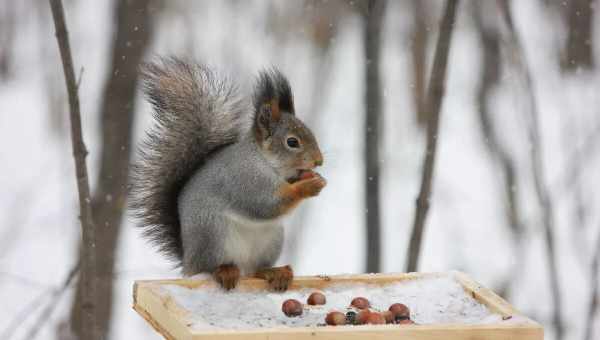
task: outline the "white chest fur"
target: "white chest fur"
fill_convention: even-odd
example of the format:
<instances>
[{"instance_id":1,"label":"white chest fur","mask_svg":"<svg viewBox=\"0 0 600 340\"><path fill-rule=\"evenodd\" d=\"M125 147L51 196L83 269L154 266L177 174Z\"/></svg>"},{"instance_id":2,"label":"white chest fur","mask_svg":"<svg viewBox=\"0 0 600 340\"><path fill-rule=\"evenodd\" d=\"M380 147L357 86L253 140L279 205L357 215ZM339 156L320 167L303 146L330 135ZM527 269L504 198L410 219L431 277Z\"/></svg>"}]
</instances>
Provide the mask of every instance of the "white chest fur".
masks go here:
<instances>
[{"instance_id":1,"label":"white chest fur","mask_svg":"<svg viewBox=\"0 0 600 340\"><path fill-rule=\"evenodd\" d=\"M277 256L278 250L282 241L283 231L280 219L266 220L255 220L230 211L225 215L229 222L227 235L225 240L224 257L226 262L236 263L244 275L254 273L259 265L264 262L266 258Z\"/></svg>"}]
</instances>

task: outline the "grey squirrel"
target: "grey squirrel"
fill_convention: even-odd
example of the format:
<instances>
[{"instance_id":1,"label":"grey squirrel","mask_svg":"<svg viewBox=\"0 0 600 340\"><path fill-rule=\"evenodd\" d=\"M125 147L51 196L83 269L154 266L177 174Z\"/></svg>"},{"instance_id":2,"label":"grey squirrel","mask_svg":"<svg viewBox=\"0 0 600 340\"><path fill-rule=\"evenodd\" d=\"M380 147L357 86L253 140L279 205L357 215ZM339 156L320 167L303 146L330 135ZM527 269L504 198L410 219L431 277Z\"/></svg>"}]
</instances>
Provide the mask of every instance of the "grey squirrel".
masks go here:
<instances>
[{"instance_id":1,"label":"grey squirrel","mask_svg":"<svg viewBox=\"0 0 600 340\"><path fill-rule=\"evenodd\" d=\"M154 111L154 124L139 147L139 161L132 166L130 205L141 222L145 235L155 243L163 253L176 260L185 276L209 271L225 290L234 288L242 274L266 279L273 290L286 290L293 278L293 272L290 266L272 268L282 249L284 235L281 218L304 199L318 195L326 184L326 180L312 169L323 164L323 156L310 129L296 117L291 87L283 74L275 68L259 72L252 99L242 96L236 84L205 66L174 58L166 58L142 65L141 72L144 92Z\"/></svg>"}]
</instances>

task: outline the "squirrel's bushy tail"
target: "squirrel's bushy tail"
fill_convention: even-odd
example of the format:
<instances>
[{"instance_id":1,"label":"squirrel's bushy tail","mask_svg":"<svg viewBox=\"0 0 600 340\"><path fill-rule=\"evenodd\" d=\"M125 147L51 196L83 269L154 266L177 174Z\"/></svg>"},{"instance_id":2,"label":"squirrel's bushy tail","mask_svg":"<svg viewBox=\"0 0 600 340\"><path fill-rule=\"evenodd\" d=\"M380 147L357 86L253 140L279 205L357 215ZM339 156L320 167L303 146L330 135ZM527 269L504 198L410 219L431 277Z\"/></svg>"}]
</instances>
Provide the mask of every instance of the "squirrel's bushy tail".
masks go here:
<instances>
[{"instance_id":1,"label":"squirrel's bushy tail","mask_svg":"<svg viewBox=\"0 0 600 340\"><path fill-rule=\"evenodd\" d=\"M153 105L155 123L139 147L139 160L133 165L130 192L130 206L140 220L145 234L167 255L179 261L182 256L182 250L177 203L177 198L183 186L197 168L201 166L208 155L222 147L236 142L240 136L247 108L238 92L237 86L225 78L217 75L206 66L187 62L176 58L165 58L152 63L142 65L141 72L144 91L148 100Z\"/></svg>"}]
</instances>

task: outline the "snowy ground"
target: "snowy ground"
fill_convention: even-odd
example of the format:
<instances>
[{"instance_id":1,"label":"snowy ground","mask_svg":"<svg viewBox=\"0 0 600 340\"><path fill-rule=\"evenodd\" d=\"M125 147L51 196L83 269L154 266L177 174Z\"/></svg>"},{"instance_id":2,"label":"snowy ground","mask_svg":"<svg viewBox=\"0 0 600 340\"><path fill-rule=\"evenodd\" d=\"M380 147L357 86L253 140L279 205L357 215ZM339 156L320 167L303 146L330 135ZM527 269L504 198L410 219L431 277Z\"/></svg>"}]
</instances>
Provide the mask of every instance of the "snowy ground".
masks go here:
<instances>
[{"instance_id":1,"label":"snowy ground","mask_svg":"<svg viewBox=\"0 0 600 340\"><path fill-rule=\"evenodd\" d=\"M403 303L409 307L411 320L419 324L459 323L464 324L502 323L502 316L493 313L466 293L458 282L450 276L446 277L421 279L381 286L358 284L343 284L333 285L320 291L326 296L326 304L319 306L306 306L302 315L290 318L281 312L283 302L288 299L295 299L303 303L314 290L308 289L283 293L246 292L225 292L219 288L201 289L194 289L173 285L166 285L161 289L174 299L176 303L192 313L188 320L192 323L191 327L196 330L219 329L247 329L281 327L301 327L323 325L327 313L333 310L345 312L354 297L364 297L368 299L373 310L385 311L394 303Z\"/></svg>"},{"instance_id":2,"label":"snowy ground","mask_svg":"<svg viewBox=\"0 0 600 340\"><path fill-rule=\"evenodd\" d=\"M425 237L421 269L425 271L462 270L488 287L496 288L510 278L514 288L508 300L524 313L549 326L550 295L539 209L534 198L528 166L528 143L524 125L524 106L517 75L508 71L495 91L493 110L505 144L519 157L519 195L527 228L524 254L517 256L505 224L498 170L487 155L476 116L475 92L479 79L480 55L478 40L467 11L461 9L451 50L447 94L443 106L432 206ZM48 77L55 88L64 86L51 25L31 13L24 19L16 49L17 71L13 79L0 83L0 175L0 333L0 338L8 338L7 329L16 329L15 339L22 339L41 311L29 312L28 305L37 299L48 300L50 292L59 287L73 262L79 235L74 174L64 118L51 117L46 100ZM587 314L589 256L600 222L598 193L589 189L598 187L599 152L586 156L581 179L591 228L576 229L572 190L564 185L572 153L599 124L600 84L597 74L561 75L555 51L557 42L565 34L561 27L550 22L539 1L515 1L514 19L526 46L528 63L532 69L542 128L543 158L551 193L556 203L556 226L564 317L569 339L581 339ZM362 56L359 19L343 21L331 52L331 84L313 125L326 156L324 174L329 184L319 197L305 204L307 214L296 253L287 248L280 262L293 264L297 275L363 272L364 250L362 168ZM238 3L243 15L232 13L229 2L185 3L186 13L170 11L162 15L152 53L184 54L191 52L187 39L192 39L194 55L248 80L258 68L275 63L291 78L300 118L308 112L318 54L302 32L283 42L265 32L266 1ZM424 135L415 126L410 89L409 42L403 37L411 18L393 1L387 15L383 49L385 129L383 159L383 271L402 271L420 174ZM85 68L80 90L85 134L90 154L91 177L96 174L98 108L106 69L112 7L110 1L70 2L67 8L75 63ZM129 220L125 223L118 256L112 339L159 339L158 335L131 309L132 280L173 277L179 274L144 241ZM45 322L38 339L52 339L56 325L69 310L71 294L61 299L56 311ZM149 124L148 105L139 105L138 134Z\"/></svg>"}]
</instances>

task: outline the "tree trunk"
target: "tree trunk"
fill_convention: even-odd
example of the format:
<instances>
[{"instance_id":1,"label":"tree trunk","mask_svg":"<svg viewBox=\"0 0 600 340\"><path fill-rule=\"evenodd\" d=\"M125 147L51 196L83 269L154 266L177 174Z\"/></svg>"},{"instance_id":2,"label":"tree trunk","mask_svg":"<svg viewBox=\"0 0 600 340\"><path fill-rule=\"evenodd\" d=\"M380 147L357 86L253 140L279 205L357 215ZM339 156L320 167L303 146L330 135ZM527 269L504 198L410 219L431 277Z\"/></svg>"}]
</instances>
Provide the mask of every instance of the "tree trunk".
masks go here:
<instances>
[{"instance_id":1,"label":"tree trunk","mask_svg":"<svg viewBox=\"0 0 600 340\"><path fill-rule=\"evenodd\" d=\"M445 92L446 70L456 11L458 0L448 0L440 26L434 59L427 96L427 114L429 119L427 127L427 138L426 151L423 166L423 171L420 191L416 203L416 209L412 231L408 249L406 271L412 272L417 270L425 223L429 208L429 202L432 189L433 175L438 136L439 124L439 118L443 96Z\"/></svg>"},{"instance_id":2,"label":"tree trunk","mask_svg":"<svg viewBox=\"0 0 600 340\"><path fill-rule=\"evenodd\" d=\"M381 96L380 63L381 30L385 4L383 0L369 0L364 13L364 34L365 72L365 146L364 151L365 167L365 196L366 218L366 272L379 272L381 264L380 258L381 246L380 203L379 199L380 191L379 141L381 137Z\"/></svg>"},{"instance_id":3,"label":"tree trunk","mask_svg":"<svg viewBox=\"0 0 600 340\"><path fill-rule=\"evenodd\" d=\"M53 18L65 77L65 81L68 94L71 129L71 137L75 166L80 209L80 217L82 232L82 239L80 255L81 270L79 278L81 293L79 297L79 303L73 311L75 314L79 315L81 328L81 338L93 340L98 339L98 309L96 303L98 295L95 283L98 276L97 255L95 251L97 243L97 230L93 219L90 201L90 193L86 162L87 150L83 140L78 92L78 86L75 79L75 75L62 2L61 0L50 0L50 5ZM70 278L74 276L76 271L72 271ZM70 282L68 278L66 285Z\"/></svg>"},{"instance_id":4,"label":"tree trunk","mask_svg":"<svg viewBox=\"0 0 600 340\"><path fill-rule=\"evenodd\" d=\"M6 2L0 5L0 46L3 46L0 50L0 80L8 79L11 74L12 60L12 54L14 50L14 43L16 35L16 25L18 24L17 19L20 14L17 9L20 4L18 3L12 3Z\"/></svg>"},{"instance_id":5,"label":"tree trunk","mask_svg":"<svg viewBox=\"0 0 600 340\"><path fill-rule=\"evenodd\" d=\"M104 88L101 112L101 148L100 171L92 201L94 220L98 228L96 250L98 254L98 264L97 297L96 304L98 316L98 326L104 338L108 333L111 316L115 254L119 239L121 222L126 200L126 191L130 159L135 93L138 76L137 69L150 40L151 29L149 0L119 0L115 8L116 32L112 53L112 61L109 77ZM71 314L71 321L74 332L80 339L84 339L79 318L78 308L84 287L79 283Z\"/></svg>"},{"instance_id":6,"label":"tree trunk","mask_svg":"<svg viewBox=\"0 0 600 340\"><path fill-rule=\"evenodd\" d=\"M414 23L413 24L413 30L411 36L412 68L413 83L412 84L413 99L415 110L416 121L420 127L425 127L429 120L425 106L426 99L426 95L425 91L426 87L425 77L426 73L426 56L428 36L425 17L427 12L426 8L426 4L424 0L414 0L411 5L413 10Z\"/></svg>"},{"instance_id":7,"label":"tree trunk","mask_svg":"<svg viewBox=\"0 0 600 340\"><path fill-rule=\"evenodd\" d=\"M592 19L594 11L592 10L593 0L567 0L568 20L568 35L564 52L563 53L561 66L563 70L573 72L582 69L592 69L594 65L592 37L593 31Z\"/></svg>"}]
</instances>

